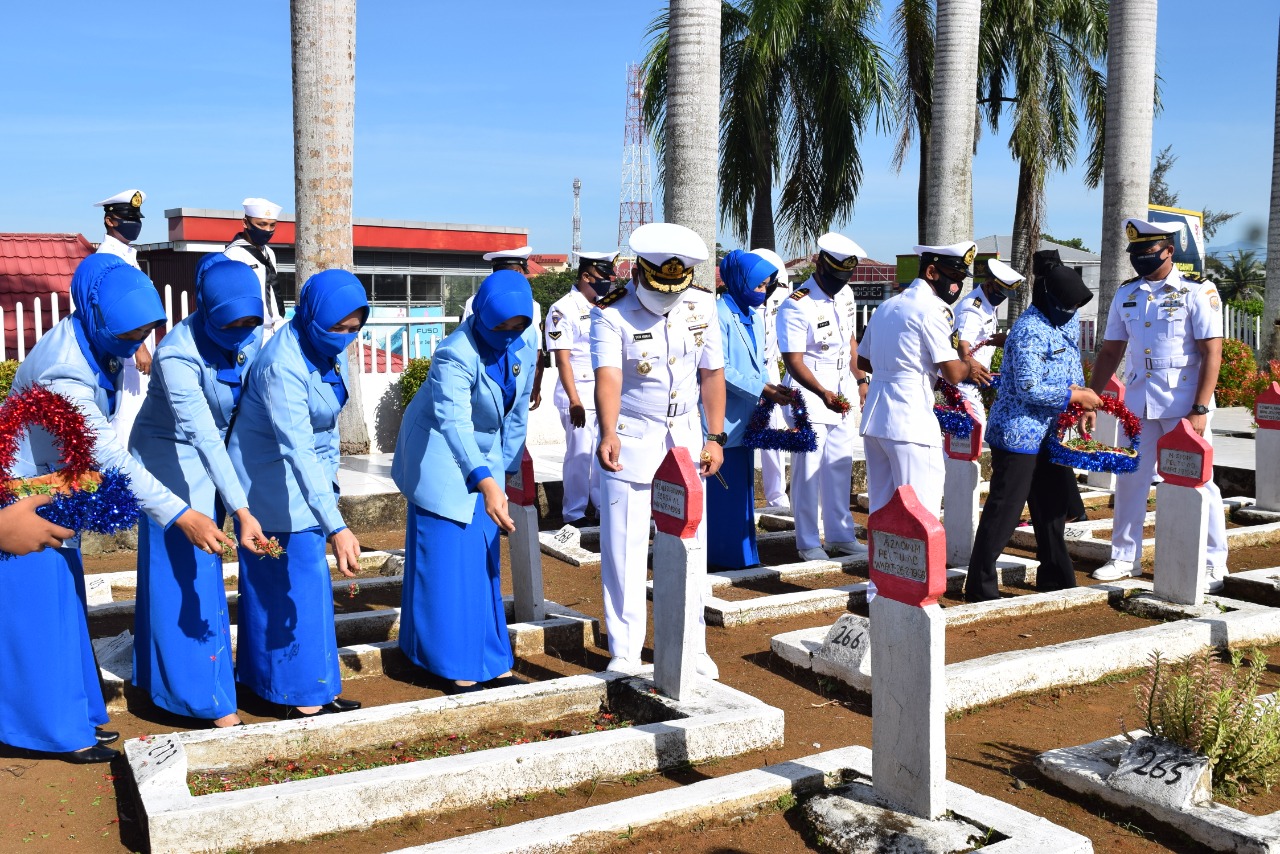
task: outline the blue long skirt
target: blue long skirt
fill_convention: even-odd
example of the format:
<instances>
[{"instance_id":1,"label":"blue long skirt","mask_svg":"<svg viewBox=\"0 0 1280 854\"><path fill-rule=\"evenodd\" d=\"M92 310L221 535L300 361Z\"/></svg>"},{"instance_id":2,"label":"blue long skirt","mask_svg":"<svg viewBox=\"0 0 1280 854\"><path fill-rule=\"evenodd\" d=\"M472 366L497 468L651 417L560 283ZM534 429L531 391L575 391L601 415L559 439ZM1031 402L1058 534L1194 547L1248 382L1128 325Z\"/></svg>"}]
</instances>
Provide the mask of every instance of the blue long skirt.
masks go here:
<instances>
[{"instance_id":1,"label":"blue long skirt","mask_svg":"<svg viewBox=\"0 0 1280 854\"><path fill-rule=\"evenodd\" d=\"M264 699L291 706L326 705L342 692L335 630L332 585L325 555L326 540L318 527L298 532L264 532L268 538L275 536L286 552L280 558L261 557L240 549L240 596L238 602L237 680Z\"/></svg>"},{"instance_id":2,"label":"blue long skirt","mask_svg":"<svg viewBox=\"0 0 1280 854\"><path fill-rule=\"evenodd\" d=\"M707 535L708 563L719 568L740 569L760 564L756 541L754 457L755 449L744 447L729 447L723 451L724 460L720 474L728 488L713 476L706 479L704 485L707 495Z\"/></svg>"},{"instance_id":3,"label":"blue long skirt","mask_svg":"<svg viewBox=\"0 0 1280 854\"><path fill-rule=\"evenodd\" d=\"M500 552L498 528L485 512L482 496L478 495L471 523L465 525L422 509L410 502L406 535L406 563L402 591L402 604L399 644L406 656L417 665L445 679L484 682L509 671L515 662L507 630L500 583Z\"/></svg>"},{"instance_id":4,"label":"blue long skirt","mask_svg":"<svg viewBox=\"0 0 1280 854\"><path fill-rule=\"evenodd\" d=\"M192 545L176 524L167 531L145 516L139 524L139 549L134 654L134 685L148 692L155 705L180 715L211 720L236 712L235 674L230 637L228 608L222 572L221 554L209 554Z\"/></svg>"},{"instance_id":5,"label":"blue long skirt","mask_svg":"<svg viewBox=\"0 0 1280 854\"><path fill-rule=\"evenodd\" d=\"M0 742L19 748L51 752L70 752L95 745L95 727L108 721L87 624L83 567L78 549L48 549L0 562L0 575L8 594L0 597Z\"/></svg>"}]
</instances>

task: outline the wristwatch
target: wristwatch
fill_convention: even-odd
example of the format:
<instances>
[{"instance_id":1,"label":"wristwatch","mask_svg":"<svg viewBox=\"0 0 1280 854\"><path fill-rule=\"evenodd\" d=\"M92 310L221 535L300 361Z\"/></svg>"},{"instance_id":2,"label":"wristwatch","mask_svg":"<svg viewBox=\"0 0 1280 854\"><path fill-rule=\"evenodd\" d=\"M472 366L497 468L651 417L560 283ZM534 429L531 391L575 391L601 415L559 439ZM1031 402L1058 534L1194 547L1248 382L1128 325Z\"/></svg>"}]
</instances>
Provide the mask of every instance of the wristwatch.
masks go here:
<instances>
[{"instance_id":1,"label":"wristwatch","mask_svg":"<svg viewBox=\"0 0 1280 854\"><path fill-rule=\"evenodd\" d=\"M727 442L727 432L720 432L722 433L710 434L707 435L707 441L715 442L719 444L723 447Z\"/></svg>"},{"instance_id":2,"label":"wristwatch","mask_svg":"<svg viewBox=\"0 0 1280 854\"><path fill-rule=\"evenodd\" d=\"M871 381L869 377L865 376L856 380L856 384L859 386L865 385L869 385Z\"/></svg>"},{"instance_id":3,"label":"wristwatch","mask_svg":"<svg viewBox=\"0 0 1280 854\"><path fill-rule=\"evenodd\" d=\"M1198 415L1207 415L1210 410L1206 405L1196 404L1191 407L1191 413Z\"/></svg>"}]
</instances>

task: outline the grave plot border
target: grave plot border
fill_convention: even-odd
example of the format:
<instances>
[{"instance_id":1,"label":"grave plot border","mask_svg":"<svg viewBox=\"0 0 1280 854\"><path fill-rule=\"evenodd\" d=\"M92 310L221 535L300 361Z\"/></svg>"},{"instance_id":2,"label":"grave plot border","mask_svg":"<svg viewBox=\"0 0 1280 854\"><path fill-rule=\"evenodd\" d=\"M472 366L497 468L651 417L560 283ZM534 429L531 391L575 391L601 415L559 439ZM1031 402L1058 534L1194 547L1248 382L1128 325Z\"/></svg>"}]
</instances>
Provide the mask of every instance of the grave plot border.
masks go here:
<instances>
[{"instance_id":1,"label":"grave plot border","mask_svg":"<svg viewBox=\"0 0 1280 854\"><path fill-rule=\"evenodd\" d=\"M650 679L612 674L589 674L456 696L363 709L341 715L250 725L229 734L216 730L181 733L127 741L124 747L143 825L152 851L185 854L281 842L358 829L408 816L437 814L606 777L653 771L782 745L783 711L721 684L702 679L683 701L673 701L650 692ZM353 733L366 745L405 738L408 729L424 732L438 728L433 715L443 721L472 720L480 725L527 718L530 704L584 705L594 709L607 696L624 715L642 707L663 721L618 729L241 790L194 797L187 786L188 771L221 768L258 754L285 753L295 746L311 751L350 743Z\"/></svg>"},{"instance_id":2,"label":"grave plot border","mask_svg":"<svg viewBox=\"0 0 1280 854\"><path fill-rule=\"evenodd\" d=\"M943 612L950 626L1073 608L1105 601L1126 600L1126 607L1146 616L1177 618L1174 622L1041 647L998 653L947 665L948 711L961 711L1059 687L1088 684L1113 674L1145 667L1152 649L1159 649L1172 660L1209 648L1280 642L1280 610L1218 596L1207 596L1203 606L1182 606L1154 599L1150 582L1129 580L947 608ZM775 635L771 641L772 653L792 665L838 679L858 691L871 693L871 675L866 665L856 671L834 664L816 655L829 629L828 625Z\"/></svg>"},{"instance_id":3,"label":"grave plot border","mask_svg":"<svg viewBox=\"0 0 1280 854\"><path fill-rule=\"evenodd\" d=\"M1107 780L1132 739L1148 735L1139 730L1077 746L1051 750L1041 754L1035 760L1036 768L1048 778L1076 792L1098 798L1111 805L1141 811L1163 824L1173 827L1213 850L1239 852L1275 852L1280 844L1280 810L1265 816L1254 816L1216 802L1205 805L1172 806L1114 788Z\"/></svg>"},{"instance_id":4,"label":"grave plot border","mask_svg":"<svg viewBox=\"0 0 1280 854\"><path fill-rule=\"evenodd\" d=\"M1230 573L1225 580L1224 595L1271 607L1280 607L1280 566Z\"/></svg>"},{"instance_id":5,"label":"grave plot border","mask_svg":"<svg viewBox=\"0 0 1280 854\"><path fill-rule=\"evenodd\" d=\"M787 795L802 798L825 793L853 781L870 781L872 753L867 747L851 746L645 795L423 845L400 849L395 854L529 854L607 848L624 834L644 844L644 830L693 827L702 823L723 823L754 816ZM1007 838L981 849L992 854L1092 854L1093 845L1086 837L1016 807L949 781L945 793L952 811L972 823L990 828Z\"/></svg>"}]
</instances>

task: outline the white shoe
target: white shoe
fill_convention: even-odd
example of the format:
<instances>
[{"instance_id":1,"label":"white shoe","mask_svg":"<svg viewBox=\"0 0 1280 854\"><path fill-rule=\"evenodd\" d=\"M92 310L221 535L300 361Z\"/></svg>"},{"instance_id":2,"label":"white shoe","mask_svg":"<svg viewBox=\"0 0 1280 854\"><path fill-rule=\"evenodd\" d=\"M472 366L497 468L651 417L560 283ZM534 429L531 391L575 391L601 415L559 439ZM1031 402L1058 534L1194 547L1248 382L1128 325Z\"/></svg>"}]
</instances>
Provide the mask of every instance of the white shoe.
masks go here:
<instances>
[{"instance_id":1,"label":"white shoe","mask_svg":"<svg viewBox=\"0 0 1280 854\"><path fill-rule=\"evenodd\" d=\"M1132 561L1112 559L1093 572L1091 578L1102 581L1113 581L1132 576L1140 576L1142 572L1141 566Z\"/></svg>"},{"instance_id":2,"label":"white shoe","mask_svg":"<svg viewBox=\"0 0 1280 854\"><path fill-rule=\"evenodd\" d=\"M825 561L830 559L828 555L824 549L820 547L816 547L797 551L802 561Z\"/></svg>"},{"instance_id":3,"label":"white shoe","mask_svg":"<svg viewBox=\"0 0 1280 854\"><path fill-rule=\"evenodd\" d=\"M760 512L774 514L789 514L791 510L790 503L784 500L779 502L769 502Z\"/></svg>"},{"instance_id":4,"label":"white shoe","mask_svg":"<svg viewBox=\"0 0 1280 854\"><path fill-rule=\"evenodd\" d=\"M720 675L718 667L708 654L704 652L697 655L695 661L695 667L696 671L699 675L712 680L719 680Z\"/></svg>"},{"instance_id":5,"label":"white shoe","mask_svg":"<svg viewBox=\"0 0 1280 854\"><path fill-rule=\"evenodd\" d=\"M1224 579L1230 572L1225 568L1221 568L1211 565L1207 565L1206 570L1204 592L1208 594L1214 594L1221 593L1225 586Z\"/></svg>"},{"instance_id":6,"label":"white shoe","mask_svg":"<svg viewBox=\"0 0 1280 854\"><path fill-rule=\"evenodd\" d=\"M838 542L828 541L825 546L837 554L851 556L859 558L867 558L869 554L868 546L856 540L849 542Z\"/></svg>"},{"instance_id":7,"label":"white shoe","mask_svg":"<svg viewBox=\"0 0 1280 854\"><path fill-rule=\"evenodd\" d=\"M640 660L621 657L612 657L606 668L606 671L621 673L628 675L636 675L644 666Z\"/></svg>"}]
</instances>

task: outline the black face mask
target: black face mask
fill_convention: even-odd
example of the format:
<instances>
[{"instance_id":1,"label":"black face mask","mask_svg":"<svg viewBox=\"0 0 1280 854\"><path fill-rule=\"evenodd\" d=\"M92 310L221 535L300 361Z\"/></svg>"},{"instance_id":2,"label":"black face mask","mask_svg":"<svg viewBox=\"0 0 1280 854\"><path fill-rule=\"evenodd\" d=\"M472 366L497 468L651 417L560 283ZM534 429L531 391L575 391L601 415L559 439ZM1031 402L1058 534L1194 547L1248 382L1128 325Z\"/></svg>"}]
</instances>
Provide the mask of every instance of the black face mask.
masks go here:
<instances>
[{"instance_id":1,"label":"black face mask","mask_svg":"<svg viewBox=\"0 0 1280 854\"><path fill-rule=\"evenodd\" d=\"M934 290L938 297L944 301L947 305L953 305L959 300L962 293L962 289L961 284L963 280L957 281L951 279L944 274L939 274L938 281L932 281L926 280Z\"/></svg>"},{"instance_id":2,"label":"black face mask","mask_svg":"<svg viewBox=\"0 0 1280 854\"><path fill-rule=\"evenodd\" d=\"M265 246L270 242L274 234L274 230L267 230L258 228L250 224L246 224L245 233L249 240L254 244L258 246Z\"/></svg>"},{"instance_id":3,"label":"black face mask","mask_svg":"<svg viewBox=\"0 0 1280 854\"><path fill-rule=\"evenodd\" d=\"M118 232L125 243L131 243L139 237L142 226L142 222L138 220L125 220L119 222L114 226L114 230Z\"/></svg>"},{"instance_id":4,"label":"black face mask","mask_svg":"<svg viewBox=\"0 0 1280 854\"><path fill-rule=\"evenodd\" d=\"M1165 263L1164 252L1161 250L1154 253L1146 254L1132 254L1130 257L1132 267L1140 276L1147 277L1152 275Z\"/></svg>"},{"instance_id":5,"label":"black face mask","mask_svg":"<svg viewBox=\"0 0 1280 854\"><path fill-rule=\"evenodd\" d=\"M997 307L1007 299L1009 292L998 285L985 290L988 302L994 307Z\"/></svg>"}]
</instances>

